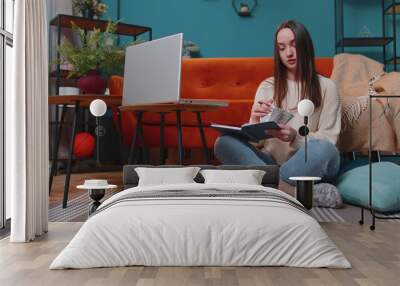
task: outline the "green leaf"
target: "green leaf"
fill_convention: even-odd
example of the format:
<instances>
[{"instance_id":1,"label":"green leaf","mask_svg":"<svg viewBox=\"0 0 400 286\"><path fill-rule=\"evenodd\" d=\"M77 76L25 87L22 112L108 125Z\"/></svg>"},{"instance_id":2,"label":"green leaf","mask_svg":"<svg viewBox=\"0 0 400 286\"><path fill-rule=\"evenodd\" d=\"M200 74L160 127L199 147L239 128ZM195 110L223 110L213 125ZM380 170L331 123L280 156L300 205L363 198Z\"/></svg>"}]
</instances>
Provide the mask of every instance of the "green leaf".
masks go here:
<instances>
[{"instance_id":1,"label":"green leaf","mask_svg":"<svg viewBox=\"0 0 400 286\"><path fill-rule=\"evenodd\" d=\"M72 22L72 31L77 37L79 43L74 45L66 38L58 48L60 55L60 61L54 61L50 64L58 64L69 63L73 66L73 70L69 73L69 77L76 76L81 76L85 74L89 71L95 69L106 75L121 74L123 73L123 69L125 53L125 47L131 45L143 42L143 40L140 40L126 44L122 46L117 46L115 41L116 37L115 33L117 26L117 22L109 21L104 32L97 28L91 31L85 31Z\"/></svg>"}]
</instances>

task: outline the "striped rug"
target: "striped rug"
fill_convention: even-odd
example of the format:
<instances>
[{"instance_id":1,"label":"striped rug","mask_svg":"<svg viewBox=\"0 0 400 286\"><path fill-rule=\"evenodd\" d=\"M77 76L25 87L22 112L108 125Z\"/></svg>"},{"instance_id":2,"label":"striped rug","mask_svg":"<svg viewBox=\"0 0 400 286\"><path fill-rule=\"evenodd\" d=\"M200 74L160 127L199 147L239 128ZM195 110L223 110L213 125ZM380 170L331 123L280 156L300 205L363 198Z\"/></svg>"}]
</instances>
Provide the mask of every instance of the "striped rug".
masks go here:
<instances>
[{"instance_id":1,"label":"striped rug","mask_svg":"<svg viewBox=\"0 0 400 286\"><path fill-rule=\"evenodd\" d=\"M79 218L85 215L88 211L88 207L90 202L88 197L86 194L75 198L68 201L68 205L67 208L63 209L61 204L49 208L49 215L48 217L50 222L68 222L75 221ZM85 219L86 221L87 214Z\"/></svg>"},{"instance_id":2,"label":"striped rug","mask_svg":"<svg viewBox=\"0 0 400 286\"><path fill-rule=\"evenodd\" d=\"M67 208L62 208L62 204L59 204L49 207L49 215L48 217L50 222L68 222L85 221L88 217L88 213L89 205L93 202L87 194L84 194L70 200L69 199ZM110 192L106 192L104 199L110 197L114 193Z\"/></svg>"},{"instance_id":3,"label":"striped rug","mask_svg":"<svg viewBox=\"0 0 400 286\"><path fill-rule=\"evenodd\" d=\"M316 207L311 209L311 215L319 222L345 222L345 219L340 216L338 212L334 209L328 208L318 208Z\"/></svg>"},{"instance_id":4,"label":"striped rug","mask_svg":"<svg viewBox=\"0 0 400 286\"><path fill-rule=\"evenodd\" d=\"M63 209L61 204L55 205L54 207L50 207L49 212L49 221L54 222L61 222L84 221L88 218L88 208L92 201L87 194L83 194L73 199L69 200L67 208ZM348 212L344 212L340 209L320 208L313 208L309 213L319 222L351 222L358 221L359 217L359 209L354 207L346 206ZM105 198L110 197L113 193L107 192ZM349 215L349 208L353 208ZM389 220L392 221L400 221L396 220Z\"/></svg>"}]
</instances>

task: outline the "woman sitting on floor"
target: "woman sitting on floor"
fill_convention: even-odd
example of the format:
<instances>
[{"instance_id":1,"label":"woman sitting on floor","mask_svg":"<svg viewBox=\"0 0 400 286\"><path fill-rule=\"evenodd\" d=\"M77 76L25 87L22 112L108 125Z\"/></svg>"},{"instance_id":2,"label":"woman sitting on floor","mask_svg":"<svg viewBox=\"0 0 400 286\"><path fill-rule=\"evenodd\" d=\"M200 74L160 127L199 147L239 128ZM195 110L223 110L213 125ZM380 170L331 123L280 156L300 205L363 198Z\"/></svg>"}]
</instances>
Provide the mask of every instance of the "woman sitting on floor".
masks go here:
<instances>
[{"instance_id":1,"label":"woman sitting on floor","mask_svg":"<svg viewBox=\"0 0 400 286\"><path fill-rule=\"evenodd\" d=\"M340 132L341 124L341 106L334 82L329 79L317 74L314 59L314 50L311 38L306 28L300 23L293 21L288 21L281 24L276 31L274 60L275 64L274 76L263 81L258 88L252 108L249 123L259 123L261 118L269 114L273 107L281 108L295 115L287 124L280 124L281 129L267 131L274 137L264 141L262 150L260 150L242 138L226 135L219 137L215 144L215 154L222 164L251 165L280 164L280 189L292 193L295 182L290 180L290 176L317 176L322 178L322 182L331 180L337 175L340 165L340 156L335 146ZM308 160L304 161L304 137L298 135L297 129L304 124L304 118L297 113L298 102L303 99L309 99L314 103L315 109L314 113L310 116L308 124L309 129Z\"/></svg>"}]
</instances>

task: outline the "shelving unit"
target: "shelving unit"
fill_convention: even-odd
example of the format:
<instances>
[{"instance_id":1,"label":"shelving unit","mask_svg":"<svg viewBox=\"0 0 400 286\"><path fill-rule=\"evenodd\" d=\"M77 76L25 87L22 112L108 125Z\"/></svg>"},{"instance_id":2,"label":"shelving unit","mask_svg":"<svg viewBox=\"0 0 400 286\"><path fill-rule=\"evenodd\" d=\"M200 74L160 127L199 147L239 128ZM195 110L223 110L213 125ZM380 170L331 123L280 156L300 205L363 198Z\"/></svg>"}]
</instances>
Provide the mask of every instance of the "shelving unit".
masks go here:
<instances>
[{"instance_id":1,"label":"shelving unit","mask_svg":"<svg viewBox=\"0 0 400 286\"><path fill-rule=\"evenodd\" d=\"M394 9L394 11L397 15L398 14L400 13L400 2L392 4L390 6L385 9L385 13L388 14L392 14Z\"/></svg>"},{"instance_id":2,"label":"shelving unit","mask_svg":"<svg viewBox=\"0 0 400 286\"><path fill-rule=\"evenodd\" d=\"M344 0L334 0L335 20L335 48L336 54L340 52L344 52L345 48L350 47L382 47L382 63L384 63L386 70L388 65L393 66L393 70L397 71L400 64L400 58L397 53L397 28L396 24L397 14L400 14L400 0L381 0L381 8L382 28L381 37L344 37L344 21L343 4ZM373 173L372 165L374 160L374 153L377 150L372 150L372 100L376 98L400 98L400 95L377 95L379 96L369 95L369 150L368 154L369 168L369 184L368 193L369 195L368 206L361 206L361 218L359 222L362 226L364 222L364 211L365 209L369 210L372 216L372 223L369 228L375 231L376 219L398 219L394 217L382 215L373 208L373 191L372 189ZM392 31L391 35L387 35L387 29L386 20L391 24ZM392 48L390 57L388 57L388 48ZM350 2L353 0L348 0L346 1ZM387 17L392 17L388 19Z\"/></svg>"},{"instance_id":3,"label":"shelving unit","mask_svg":"<svg viewBox=\"0 0 400 286\"><path fill-rule=\"evenodd\" d=\"M61 121L64 122L65 109L71 105L64 103L67 98L66 96L60 97L60 103L55 99L59 94L59 90L61 85L71 86L75 85L76 78L67 79L68 71L61 69L60 64L57 64L55 70L50 71L49 76L49 81L55 86L55 97L52 97L52 103L55 109L54 112L54 120L49 122L55 131L53 138L53 150L51 158L53 162L50 174L49 183L49 189L51 190L53 176L57 173L57 165L53 163L57 161L58 148L60 141L62 127L63 123L60 123L59 113L59 109L62 105L62 111ZM91 19L68 15L62 15L58 15L50 21L50 26L56 27L57 46L61 45L61 39L62 29L72 29L72 22L80 28L86 31L90 31L96 28L105 31L109 21L95 19ZM69 176L71 172L72 148L75 136L76 130L78 127L79 108L85 108L85 106L79 106L77 99L76 102L72 102L72 106L74 107L75 113L72 125L73 128L70 142L68 158L67 174L64 187L64 192L63 207L66 207L67 203L67 198L69 183ZM148 27L123 23L117 23L115 34L125 36L132 37L134 41L139 36L147 33L148 37L148 40L152 40L152 28ZM56 57L57 62L60 58L60 54L57 50ZM86 100L89 96L85 95L83 96ZM113 98L107 98L107 100L116 100ZM54 91L50 91L49 94L54 94Z\"/></svg>"},{"instance_id":4,"label":"shelving unit","mask_svg":"<svg viewBox=\"0 0 400 286\"><path fill-rule=\"evenodd\" d=\"M385 15L390 15L394 18L392 20L393 26L393 30L395 42L394 44L395 46L395 52L396 50L397 46L396 45L396 39L397 35L396 30L396 15L400 13L400 2L393 0L389 6L385 8ZM394 65L394 70L397 71L397 65L400 65L400 57L399 57L396 52L393 57L389 58L386 62L386 64Z\"/></svg>"},{"instance_id":5,"label":"shelving unit","mask_svg":"<svg viewBox=\"0 0 400 286\"><path fill-rule=\"evenodd\" d=\"M370 226L370 230L375 230L376 226L376 219L386 220L389 219L393 220L400 219L400 217L385 216L380 214L373 207L373 193L372 188L373 174L373 170L372 166L373 162L372 137L373 136L372 131L372 99L380 99L385 98L392 99L396 98L399 99L400 95L369 95L369 140L368 160L369 162L369 178L368 185L369 203L367 208L370 212L372 216L372 223ZM363 225L364 221L364 211L365 207L361 205L361 218L359 222L360 225Z\"/></svg>"},{"instance_id":6,"label":"shelving unit","mask_svg":"<svg viewBox=\"0 0 400 286\"><path fill-rule=\"evenodd\" d=\"M108 21L95 19L82 18L82 17L67 15L60 14L58 15L50 21L50 26L55 26L57 30L56 36L57 38L57 46L61 45L61 29L72 29L72 22L80 28L85 30L90 31L97 28L103 31L107 28ZM143 34L148 33L148 39L152 41L152 28L143 26L129 24L123 23L118 23L117 25L115 34L120 35L133 37L133 40L136 40L138 36ZM58 63L55 70L51 71L49 75L50 79L55 79L55 86L56 94L59 94L59 90L60 84L66 82L70 84L71 78L69 81L67 78L68 70L62 70ZM57 52L56 59L59 60L61 55Z\"/></svg>"},{"instance_id":7,"label":"shelving unit","mask_svg":"<svg viewBox=\"0 0 400 286\"><path fill-rule=\"evenodd\" d=\"M335 53L344 52L346 47L378 47L382 48L382 61L386 69L387 65L393 65L393 70L397 71L397 65L400 64L400 57L397 56L397 46L396 15L400 13L400 2L396 2L396 0L384 1L386 0L381 0L382 33L382 37L344 37L344 9L343 4L344 0L334 0L335 20ZM392 34L387 36L386 29L387 31L386 19L391 16ZM388 59L387 53L387 49L392 46L392 56ZM389 5L385 3L390 2Z\"/></svg>"}]
</instances>

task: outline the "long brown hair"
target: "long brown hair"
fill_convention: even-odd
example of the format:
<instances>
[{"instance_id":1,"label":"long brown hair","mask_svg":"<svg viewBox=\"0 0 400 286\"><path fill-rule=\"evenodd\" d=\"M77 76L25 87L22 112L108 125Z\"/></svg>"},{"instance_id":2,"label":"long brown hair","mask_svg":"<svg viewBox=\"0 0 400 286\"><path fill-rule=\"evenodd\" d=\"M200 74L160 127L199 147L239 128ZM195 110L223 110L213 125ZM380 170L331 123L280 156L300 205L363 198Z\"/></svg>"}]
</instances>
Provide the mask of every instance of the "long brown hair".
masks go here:
<instances>
[{"instance_id":1,"label":"long brown hair","mask_svg":"<svg viewBox=\"0 0 400 286\"><path fill-rule=\"evenodd\" d=\"M295 79L301 91L301 99L310 99L314 104L316 108L320 106L322 101L321 94L321 88L315 66L314 55L314 47L310 35L305 26L298 22L291 20L284 22L277 28L275 35L274 62L274 102L278 107L282 107L282 103L287 93L288 88L287 81L287 69L282 62L280 58L277 40L277 35L282 29L287 28L291 30L295 35L296 55L297 64L296 67Z\"/></svg>"}]
</instances>

